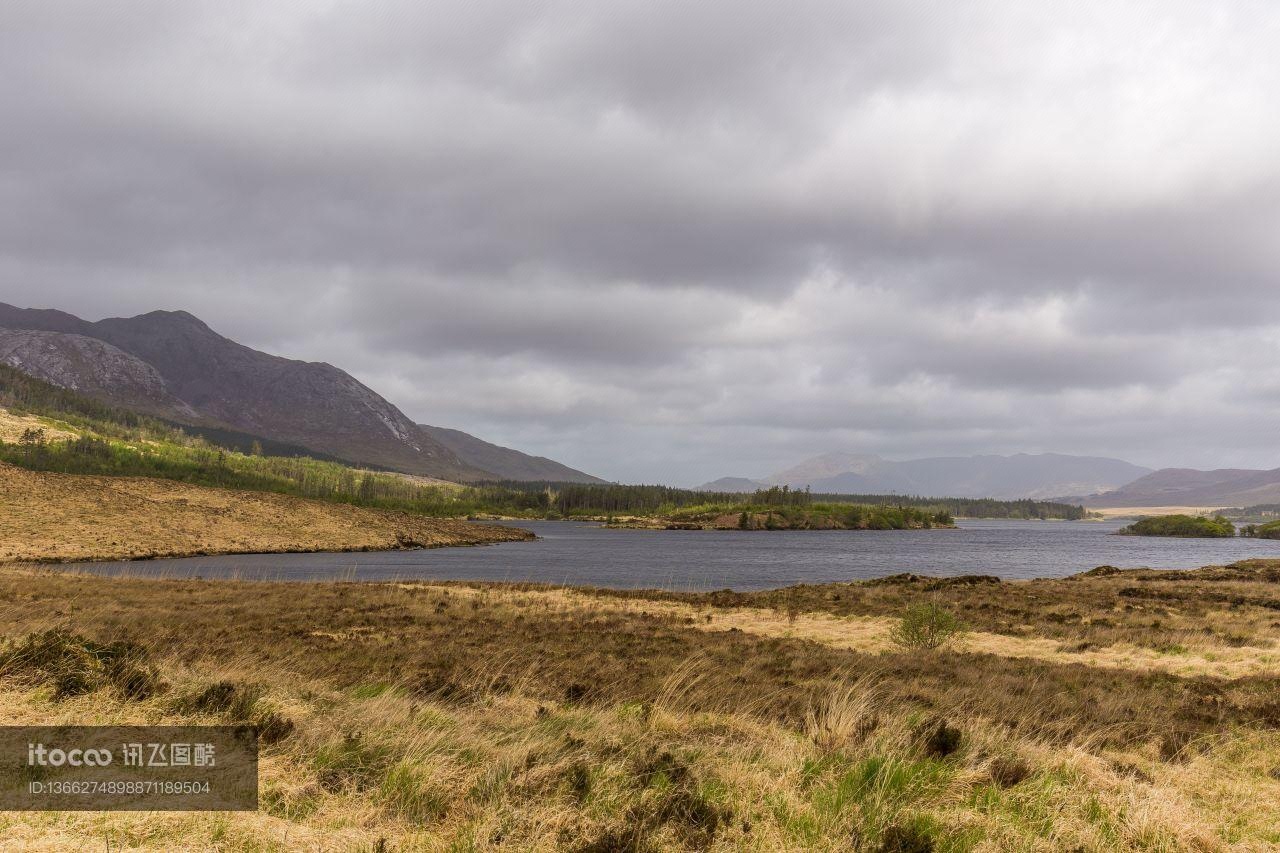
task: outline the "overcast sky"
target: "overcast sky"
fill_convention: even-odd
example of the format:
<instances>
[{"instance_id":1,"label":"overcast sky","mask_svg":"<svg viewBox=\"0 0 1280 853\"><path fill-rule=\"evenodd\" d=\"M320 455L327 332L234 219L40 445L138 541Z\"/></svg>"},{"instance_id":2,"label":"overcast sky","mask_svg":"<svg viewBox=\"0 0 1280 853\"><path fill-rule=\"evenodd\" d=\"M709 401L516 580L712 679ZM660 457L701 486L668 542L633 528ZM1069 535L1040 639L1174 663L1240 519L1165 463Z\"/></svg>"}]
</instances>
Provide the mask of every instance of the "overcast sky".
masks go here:
<instances>
[{"instance_id":1,"label":"overcast sky","mask_svg":"<svg viewBox=\"0 0 1280 853\"><path fill-rule=\"evenodd\" d=\"M847 449L899 458L950 453L1044 451L1114 455L1147 465L1280 467L1280 5L1268 2L833 2L770 3L613 0L606 2L168 2L18 0L0 5L0 302L64 309L91 319L182 307L252 347L344 367L422 422L459 428L614 479L692 484L723 475L761 475L824 450Z\"/></svg>"}]
</instances>

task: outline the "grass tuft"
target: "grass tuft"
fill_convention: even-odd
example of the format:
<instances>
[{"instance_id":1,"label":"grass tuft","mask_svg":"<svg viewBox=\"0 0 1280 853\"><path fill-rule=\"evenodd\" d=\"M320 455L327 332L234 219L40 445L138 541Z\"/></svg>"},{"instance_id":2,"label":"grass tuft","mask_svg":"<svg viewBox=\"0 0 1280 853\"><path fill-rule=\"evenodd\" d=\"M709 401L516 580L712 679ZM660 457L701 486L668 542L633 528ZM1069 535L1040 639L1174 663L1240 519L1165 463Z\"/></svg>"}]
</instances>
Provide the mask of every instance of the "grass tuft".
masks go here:
<instances>
[{"instance_id":1,"label":"grass tuft","mask_svg":"<svg viewBox=\"0 0 1280 853\"><path fill-rule=\"evenodd\" d=\"M101 643L63 629L50 629L30 634L0 651L0 677L9 677L51 685L55 702L110 687L125 699L137 701L146 699L166 689L155 668L149 665L149 653L140 645L127 641Z\"/></svg>"}]
</instances>

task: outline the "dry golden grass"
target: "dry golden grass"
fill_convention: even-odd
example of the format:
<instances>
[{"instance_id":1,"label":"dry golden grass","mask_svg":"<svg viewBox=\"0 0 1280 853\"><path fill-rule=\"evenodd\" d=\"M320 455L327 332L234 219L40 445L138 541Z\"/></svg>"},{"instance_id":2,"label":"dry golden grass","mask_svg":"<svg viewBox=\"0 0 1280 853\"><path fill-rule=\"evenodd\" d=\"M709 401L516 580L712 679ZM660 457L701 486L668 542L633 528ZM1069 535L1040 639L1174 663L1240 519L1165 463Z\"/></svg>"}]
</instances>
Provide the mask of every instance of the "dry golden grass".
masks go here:
<instances>
[{"instance_id":1,"label":"dry golden grass","mask_svg":"<svg viewBox=\"0 0 1280 853\"><path fill-rule=\"evenodd\" d=\"M1133 518L1152 516L1177 515L1189 515L1193 516L1212 515L1226 507L1184 506L1158 506L1156 507L1135 507L1091 508L1089 511L1106 519Z\"/></svg>"},{"instance_id":2,"label":"dry golden grass","mask_svg":"<svg viewBox=\"0 0 1280 853\"><path fill-rule=\"evenodd\" d=\"M476 692L464 702L426 697L381 682L341 691L322 681L238 664L192 668L169 662L162 668L172 684L166 695L133 704L101 693L52 703L44 689L0 689L0 709L11 723L222 723L222 713L175 713L175 698L198 694L210 684L227 680L239 689L266 684L253 709L288 715L297 732L262 752L262 806L259 813L1 813L0 831L12 849L213 850L887 850L1268 850L1279 842L1280 784L1267 774L1280 740L1272 733L1228 731L1198 746L1186 760L1167 761L1151 750L1115 751L1048 743L1014 735L980 716L948 718L960 745L945 755L929 742L932 722L889 707L874 678L837 683L815 702L809 725L800 731L730 709L689 710L680 681L699 677L696 658L652 704L560 702L536 699L477 678Z\"/></svg>"},{"instance_id":3,"label":"dry golden grass","mask_svg":"<svg viewBox=\"0 0 1280 853\"><path fill-rule=\"evenodd\" d=\"M385 476L392 476L410 483L421 486L428 486L453 491L462 491L468 487L460 483L421 475L417 475L391 471L382 471L372 472L365 469L356 469L360 474L373 473Z\"/></svg>"},{"instance_id":4,"label":"dry golden grass","mask_svg":"<svg viewBox=\"0 0 1280 853\"><path fill-rule=\"evenodd\" d=\"M226 553L375 550L481 544L530 538L531 534L515 529L334 504L268 493L215 489L156 479L68 475L27 471L0 462L0 562L37 561L110 560Z\"/></svg>"},{"instance_id":5,"label":"dry golden grass","mask_svg":"<svg viewBox=\"0 0 1280 853\"><path fill-rule=\"evenodd\" d=\"M66 425L46 419L28 415L18 415L0 406L0 442L17 443L27 430L44 430L45 441L59 441L77 438L77 434Z\"/></svg>"},{"instance_id":6,"label":"dry golden grass","mask_svg":"<svg viewBox=\"0 0 1280 853\"><path fill-rule=\"evenodd\" d=\"M253 583L105 578L41 568L0 571L0 632L11 641L54 627L105 640L128 636L146 642L166 688L141 701L126 700L108 687L58 700L50 683L0 667L0 714L10 723L291 721L293 731L262 751L262 808L255 814L0 814L0 839L19 849L206 850L695 850L1178 851L1272 850L1280 846L1280 680L1243 665L1263 647L1203 645L1239 655L1240 671L1158 672L1121 649L1094 648L1097 657L1056 651L1057 637L978 631L950 652L905 653L886 643L889 617L716 604L661 596L478 584ZM1187 595L1178 608L1225 624L1267 626L1269 568L1210 570L1176 582L1161 574L1076 578L1076 601L1122 608L1132 586ZM920 594L918 584L842 585L841 604L856 590L867 609L885 607L883 596L933 595L968 607L1040 594L1007 585L955 586ZM233 685L239 709L201 706L194 698L219 681ZM1030 628L1051 634L1060 624L1030 612ZM1215 597L1225 589L1239 599L1226 608Z\"/></svg>"},{"instance_id":7,"label":"dry golden grass","mask_svg":"<svg viewBox=\"0 0 1280 853\"><path fill-rule=\"evenodd\" d=\"M1280 675L1280 650L1272 647L1230 646L1206 642L1203 635L1190 635L1183 644L1161 650L1122 642L1104 648L1067 651L1059 640L1041 637L1021 637L981 631L968 631L954 644L967 652L1057 662L1146 671L1162 671L1184 676L1206 675L1232 677ZM563 596L584 611L597 611L611 607L663 613L675 618L691 620L691 626L706 631L740 631L762 636L804 640L829 646L874 654L894 650L891 631L899 620L889 617L863 616L836 616L818 613L786 613L764 608L716 608L710 622L704 610L680 603L621 600L613 603L583 594L566 591L543 593Z\"/></svg>"},{"instance_id":8,"label":"dry golden grass","mask_svg":"<svg viewBox=\"0 0 1280 853\"><path fill-rule=\"evenodd\" d=\"M1122 642L1102 647L1079 650L1067 649L1061 641L1045 637L1026 637L980 631L967 631L952 644L965 652L1130 670L1166 672L1182 676L1204 675L1233 678L1252 676L1280 676L1280 650L1270 643L1262 647L1246 645L1228 646L1198 633L1187 633L1183 643L1156 648ZM899 620L891 617L863 616L836 616L818 613L781 613L775 609L718 607L709 621L706 610L689 605L654 601L610 603L597 597L567 590L543 594L564 596L582 610L595 612L610 607L663 613L677 619L690 620L691 627L707 631L740 631L761 636L804 640L829 646L874 654L891 651L896 647L890 632Z\"/></svg>"},{"instance_id":9,"label":"dry golden grass","mask_svg":"<svg viewBox=\"0 0 1280 853\"><path fill-rule=\"evenodd\" d=\"M782 617L813 632L815 639L827 632L840 641L839 619L898 618L909 606L925 599L955 612L972 631L972 637L998 653L1031 655L1042 658L1062 653L1075 660L1150 666L1162 669L1211 672L1221 663L1231 675L1270 671L1280 638L1280 561L1257 560L1224 567L1172 571L1099 569L1077 577L1005 582L986 576L932 578L903 575L865 582L805 585L753 593L643 593L637 597L749 614L739 618L764 621L763 630L778 634ZM597 590L595 595L624 599L638 596L632 592ZM875 624L870 623L868 641L875 640Z\"/></svg>"}]
</instances>

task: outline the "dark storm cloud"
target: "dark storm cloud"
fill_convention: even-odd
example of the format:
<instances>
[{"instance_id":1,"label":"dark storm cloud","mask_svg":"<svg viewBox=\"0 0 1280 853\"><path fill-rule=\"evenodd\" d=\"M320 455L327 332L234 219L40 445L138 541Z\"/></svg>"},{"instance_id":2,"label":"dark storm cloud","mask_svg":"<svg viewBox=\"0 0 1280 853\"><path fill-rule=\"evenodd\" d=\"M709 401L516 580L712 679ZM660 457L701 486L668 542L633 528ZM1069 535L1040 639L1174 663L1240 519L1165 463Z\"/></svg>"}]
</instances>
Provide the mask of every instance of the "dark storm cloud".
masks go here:
<instances>
[{"instance_id":1,"label":"dark storm cloud","mask_svg":"<svg viewBox=\"0 0 1280 853\"><path fill-rule=\"evenodd\" d=\"M1022 3L812 2L786 8L764 4L651 2L577 3L9 3L0 16L0 299L102 316L181 306L252 345L347 366L424 421L460 426L620 478L689 481L730 473L756 474L809 452L844 447L893 454L1030 450L1130 454L1146 464L1278 464L1259 424L1274 419L1280 286L1280 120L1272 106L1280 81L1280 16L1270 4L1080 3L1067 10Z\"/></svg>"}]
</instances>

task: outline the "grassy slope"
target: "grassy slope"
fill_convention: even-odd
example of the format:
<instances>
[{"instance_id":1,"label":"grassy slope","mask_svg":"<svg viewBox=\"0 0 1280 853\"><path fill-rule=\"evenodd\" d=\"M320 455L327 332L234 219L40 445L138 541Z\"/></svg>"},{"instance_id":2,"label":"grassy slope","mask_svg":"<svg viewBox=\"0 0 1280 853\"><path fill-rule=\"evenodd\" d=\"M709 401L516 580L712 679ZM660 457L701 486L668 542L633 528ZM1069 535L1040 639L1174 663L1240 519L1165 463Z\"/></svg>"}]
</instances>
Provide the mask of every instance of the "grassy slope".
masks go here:
<instances>
[{"instance_id":1,"label":"grassy slope","mask_svg":"<svg viewBox=\"0 0 1280 853\"><path fill-rule=\"evenodd\" d=\"M489 507L491 490L462 488L452 483L402 474L367 471L338 461L295 456L252 455L215 446L201 436L208 433L247 450L253 436L199 428L185 432L176 425L115 407L34 378L0 364L0 459L27 469L65 473L152 477L200 485L260 491L445 517L465 516ZM45 444L36 447L18 445L24 429L43 427ZM527 496L507 496L512 510L519 510L528 500ZM266 446L284 451L288 446L267 441Z\"/></svg>"},{"instance_id":2,"label":"grassy slope","mask_svg":"<svg viewBox=\"0 0 1280 853\"><path fill-rule=\"evenodd\" d=\"M0 814L0 834L33 847L104 846L172 849L466 849L1264 850L1280 844L1280 707L1278 563L1257 563L1190 573L1109 571L1067 580L1006 583L909 578L735 595L628 594L475 584L292 584L116 579L16 569L0 573L0 632L11 639L62 626L103 641L127 634L147 643L167 688L144 700L125 700L107 684L87 695L57 699L45 673L0 663L0 707L11 722L173 721L288 720L295 728L263 751L263 809L257 814ZM920 599L940 602L965 616L976 632L957 648L933 653L902 653L885 642L889 616ZM947 754L933 735L940 720L960 731L958 748Z\"/></svg>"},{"instance_id":3,"label":"grassy slope","mask_svg":"<svg viewBox=\"0 0 1280 853\"><path fill-rule=\"evenodd\" d=\"M321 502L274 494L206 488L157 479L68 475L27 471L0 463L0 561L117 559L223 553L334 550L375 550L411 546L467 545L526 538L529 534L513 529Z\"/></svg>"},{"instance_id":4,"label":"grassy slope","mask_svg":"<svg viewBox=\"0 0 1280 853\"><path fill-rule=\"evenodd\" d=\"M484 506L475 500L482 491L439 480L400 473L371 471L332 461L303 457L258 456L222 449L157 422L141 428L124 427L99 419L74 418L66 421L0 409L0 460L31 470L76 474L148 477L206 486L270 492L385 509L396 509L438 516L463 516ZM18 440L27 428L43 428L45 443L37 447L22 446Z\"/></svg>"},{"instance_id":5,"label":"grassy slope","mask_svg":"<svg viewBox=\"0 0 1280 853\"><path fill-rule=\"evenodd\" d=\"M18 443L24 433L30 430L43 430L47 440L65 440L75 438L77 434L68 427L48 419L26 414L16 414L0 407L0 442L11 443Z\"/></svg>"}]
</instances>

